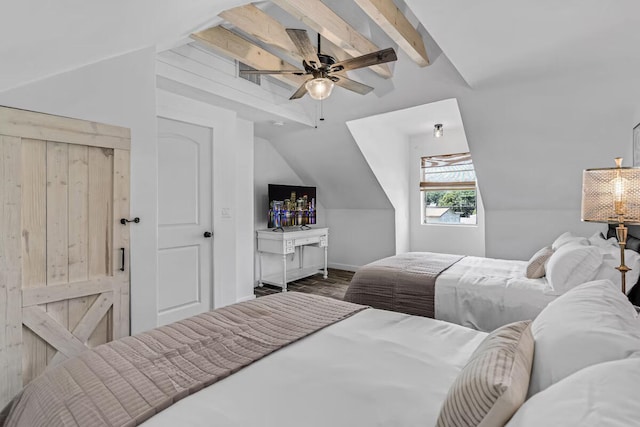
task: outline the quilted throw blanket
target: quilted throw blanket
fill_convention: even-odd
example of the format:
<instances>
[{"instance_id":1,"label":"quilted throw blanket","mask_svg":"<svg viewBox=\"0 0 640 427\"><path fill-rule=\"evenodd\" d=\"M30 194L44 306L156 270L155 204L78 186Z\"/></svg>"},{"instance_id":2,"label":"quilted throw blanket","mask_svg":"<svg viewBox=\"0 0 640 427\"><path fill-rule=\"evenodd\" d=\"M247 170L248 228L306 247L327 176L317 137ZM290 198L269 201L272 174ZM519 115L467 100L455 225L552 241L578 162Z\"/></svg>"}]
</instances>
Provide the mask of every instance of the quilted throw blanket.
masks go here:
<instances>
[{"instance_id":1,"label":"quilted throw blanket","mask_svg":"<svg viewBox=\"0 0 640 427\"><path fill-rule=\"evenodd\" d=\"M359 304L369 305L375 308L434 318L435 314L435 283L438 275L463 258L462 256L425 252L411 252L388 257L366 265L356 272L352 279L343 300Z\"/></svg>"},{"instance_id":2,"label":"quilted throw blanket","mask_svg":"<svg viewBox=\"0 0 640 427\"><path fill-rule=\"evenodd\" d=\"M318 296L290 292L265 297L233 305L202 314L134 336L121 339L99 346L48 370L25 387L0 416L0 426L135 426L179 400L230 375L257 360L316 331L355 314L366 307Z\"/></svg>"}]
</instances>

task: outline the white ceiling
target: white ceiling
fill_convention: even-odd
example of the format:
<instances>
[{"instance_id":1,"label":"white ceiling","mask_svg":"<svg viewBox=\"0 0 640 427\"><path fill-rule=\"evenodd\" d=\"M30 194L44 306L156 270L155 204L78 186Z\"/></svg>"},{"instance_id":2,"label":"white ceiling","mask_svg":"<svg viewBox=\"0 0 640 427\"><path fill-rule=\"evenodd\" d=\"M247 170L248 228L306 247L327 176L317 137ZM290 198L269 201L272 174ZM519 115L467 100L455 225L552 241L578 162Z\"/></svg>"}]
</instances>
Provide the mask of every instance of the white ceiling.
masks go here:
<instances>
[{"instance_id":1,"label":"white ceiling","mask_svg":"<svg viewBox=\"0 0 640 427\"><path fill-rule=\"evenodd\" d=\"M462 76L471 86L499 79L535 77L548 73L574 72L585 67L610 68L621 61L635 65L639 64L640 29L640 3L636 0L550 0L519 2L504 0L463 0L443 2L439 0L397 0L399 4L405 3L433 37ZM0 91L117 55L153 45L163 49L185 38L191 32L219 22L217 15L220 11L248 2L243 0L136 0L87 1L73 0L22 0L2 3L0 7ZM378 42L388 39L348 1L324 0L355 26ZM258 3L268 9L278 9L266 2Z\"/></svg>"},{"instance_id":2,"label":"white ceiling","mask_svg":"<svg viewBox=\"0 0 640 427\"><path fill-rule=\"evenodd\" d=\"M0 1L0 91L125 53L151 46L167 47L189 35L192 31L207 27L218 20L217 15L220 11L245 3L244 0L113 0L106 1L94 0L26 0L10 1Z\"/></svg>"},{"instance_id":3,"label":"white ceiling","mask_svg":"<svg viewBox=\"0 0 640 427\"><path fill-rule=\"evenodd\" d=\"M432 134L435 124L442 124L445 132L464 128L458 105L455 99L448 99L399 110L389 112L367 117L356 121L359 125L374 129L385 128L396 132L401 135L410 136ZM357 123L349 124L350 127Z\"/></svg>"},{"instance_id":4,"label":"white ceiling","mask_svg":"<svg viewBox=\"0 0 640 427\"><path fill-rule=\"evenodd\" d=\"M492 0L479 2L471 0L454 1L424 0L405 0L471 87L487 81L532 77L539 78L541 74L574 73L585 67L610 67L611 62L630 61L638 65L640 40L640 3L636 0L549 0L527 1Z\"/></svg>"}]
</instances>

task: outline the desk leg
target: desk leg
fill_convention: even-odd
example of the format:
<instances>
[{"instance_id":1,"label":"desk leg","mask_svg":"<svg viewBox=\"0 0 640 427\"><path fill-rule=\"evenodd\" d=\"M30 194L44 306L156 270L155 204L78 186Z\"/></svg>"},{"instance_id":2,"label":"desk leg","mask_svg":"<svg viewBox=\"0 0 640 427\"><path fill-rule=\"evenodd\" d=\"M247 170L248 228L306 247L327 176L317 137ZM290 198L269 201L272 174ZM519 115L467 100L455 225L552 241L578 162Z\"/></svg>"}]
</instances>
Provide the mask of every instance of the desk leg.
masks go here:
<instances>
[{"instance_id":1,"label":"desk leg","mask_svg":"<svg viewBox=\"0 0 640 427\"><path fill-rule=\"evenodd\" d=\"M299 266L299 267L301 270L304 266L304 246L300 246Z\"/></svg>"},{"instance_id":2,"label":"desk leg","mask_svg":"<svg viewBox=\"0 0 640 427\"><path fill-rule=\"evenodd\" d=\"M259 277L259 281L258 285L259 287L263 287L263 280L262 282L263 274L263 264L262 259L263 255L262 252L259 252L259 271L260 269Z\"/></svg>"},{"instance_id":3,"label":"desk leg","mask_svg":"<svg viewBox=\"0 0 640 427\"><path fill-rule=\"evenodd\" d=\"M327 252L328 248L326 245L324 248L324 273L323 278L326 279L328 278L327 261Z\"/></svg>"},{"instance_id":4,"label":"desk leg","mask_svg":"<svg viewBox=\"0 0 640 427\"><path fill-rule=\"evenodd\" d=\"M286 274L287 270L286 261L287 256L286 254L282 256L283 264L283 281L282 292L287 292L287 281Z\"/></svg>"}]
</instances>

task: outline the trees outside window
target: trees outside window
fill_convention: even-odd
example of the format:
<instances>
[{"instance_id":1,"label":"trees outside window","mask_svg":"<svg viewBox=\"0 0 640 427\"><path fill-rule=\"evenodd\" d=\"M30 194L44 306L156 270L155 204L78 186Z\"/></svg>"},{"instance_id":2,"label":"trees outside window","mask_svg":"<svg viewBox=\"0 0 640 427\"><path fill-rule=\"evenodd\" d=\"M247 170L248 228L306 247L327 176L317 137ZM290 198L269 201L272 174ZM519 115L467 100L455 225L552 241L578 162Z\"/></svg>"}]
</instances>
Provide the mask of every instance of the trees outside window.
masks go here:
<instances>
[{"instance_id":1,"label":"trees outside window","mask_svg":"<svg viewBox=\"0 0 640 427\"><path fill-rule=\"evenodd\" d=\"M421 178L420 189L423 200L422 205L422 224L477 224L477 194L475 173L470 153L422 157L421 162Z\"/></svg>"}]
</instances>

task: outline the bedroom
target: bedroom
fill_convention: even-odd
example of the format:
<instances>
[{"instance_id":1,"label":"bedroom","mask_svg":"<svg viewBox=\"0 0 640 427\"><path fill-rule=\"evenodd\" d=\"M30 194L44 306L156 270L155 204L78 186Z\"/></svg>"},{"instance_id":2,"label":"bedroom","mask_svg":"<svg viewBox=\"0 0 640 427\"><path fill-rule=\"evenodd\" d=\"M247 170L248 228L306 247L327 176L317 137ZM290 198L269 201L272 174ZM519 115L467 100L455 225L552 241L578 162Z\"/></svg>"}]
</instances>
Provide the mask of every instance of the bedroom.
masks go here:
<instances>
[{"instance_id":1,"label":"bedroom","mask_svg":"<svg viewBox=\"0 0 640 427\"><path fill-rule=\"evenodd\" d=\"M566 230L587 236L603 227L580 223L580 174L584 168L612 166L614 157L623 156L628 166L632 157L631 130L640 120L640 58L636 55L638 6L633 3L572 2L520 5L491 2L480 7L469 2L447 5L428 2L406 1L430 37L424 36L433 65L421 69L399 50L393 79L385 80L367 71L356 75L377 89L364 98L336 90L324 104L325 120L316 128L294 129L249 120L240 112L219 105L202 91L189 91L198 101L211 101L191 114L224 129L223 143L214 145L213 290L216 307L253 297L255 228L263 228L256 213L265 208L257 193L273 182L315 185L322 196L324 222L331 229L330 266L356 267L397 252L415 249L408 227L399 234L397 211L344 122L451 99L457 102L476 169L485 210L483 242L476 255L524 259ZM141 3L126 8L127 19L123 19L122 4L73 6L55 11L35 1L12 5L1 17L3 71L0 84L0 105L117 125L131 129L131 217L138 216L142 222L131 226L131 268L132 332L139 332L158 326L158 178L157 117L165 107L191 111L193 104L176 98L172 93L183 88L158 75L165 51L177 48L191 32L214 25L219 12L245 3L240 1L194 2L186 11L181 2ZM465 250L441 245L466 241L464 234L444 241L438 237L426 240L429 250L452 252ZM367 31L381 39L380 48L394 44L371 23ZM316 104L305 101L306 115L315 120ZM416 134L392 132L391 137L407 139ZM286 96L274 106L285 108ZM434 124L439 118L429 117L424 120ZM24 28L40 29L24 34Z\"/></svg>"}]
</instances>

